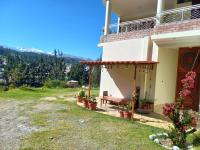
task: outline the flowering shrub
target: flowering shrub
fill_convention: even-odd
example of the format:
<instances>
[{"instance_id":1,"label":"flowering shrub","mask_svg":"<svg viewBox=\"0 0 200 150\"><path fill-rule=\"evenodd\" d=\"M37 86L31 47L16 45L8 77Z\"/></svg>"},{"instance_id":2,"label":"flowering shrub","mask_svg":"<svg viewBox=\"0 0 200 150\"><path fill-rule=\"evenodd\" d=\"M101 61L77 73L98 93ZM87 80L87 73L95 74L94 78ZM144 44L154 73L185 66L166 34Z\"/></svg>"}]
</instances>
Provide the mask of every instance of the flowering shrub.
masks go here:
<instances>
[{"instance_id":1,"label":"flowering shrub","mask_svg":"<svg viewBox=\"0 0 200 150\"><path fill-rule=\"evenodd\" d=\"M196 73L192 71L191 71L186 74L184 79L182 80L181 81L183 87L179 94L179 97L175 103L169 104L165 104L163 108L163 114L168 117L172 121L174 128L173 127L170 134L169 132L169 137L170 137L174 145L178 146L182 148L186 148L187 146L186 139L188 134L194 133L192 132L186 132L192 127L191 125L194 120L197 119L195 114L197 114L195 112L186 110L183 109L183 103L185 98L191 94L191 90L195 87L194 86L196 75Z\"/></svg>"},{"instance_id":2,"label":"flowering shrub","mask_svg":"<svg viewBox=\"0 0 200 150\"><path fill-rule=\"evenodd\" d=\"M181 99L185 99L183 98L186 97L190 95L191 93L191 89L195 88L194 87L195 80L196 76L196 73L192 71L190 72L188 72L183 80L181 80L181 82L183 87L182 92L181 90L179 94Z\"/></svg>"}]
</instances>

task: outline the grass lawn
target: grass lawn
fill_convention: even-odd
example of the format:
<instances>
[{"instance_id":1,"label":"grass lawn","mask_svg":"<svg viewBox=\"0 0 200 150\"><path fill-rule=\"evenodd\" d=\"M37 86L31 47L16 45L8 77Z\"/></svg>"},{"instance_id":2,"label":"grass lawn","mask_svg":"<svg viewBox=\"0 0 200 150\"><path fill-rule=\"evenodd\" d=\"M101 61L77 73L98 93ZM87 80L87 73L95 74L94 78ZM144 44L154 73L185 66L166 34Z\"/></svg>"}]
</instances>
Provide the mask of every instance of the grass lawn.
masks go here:
<instances>
[{"instance_id":1,"label":"grass lawn","mask_svg":"<svg viewBox=\"0 0 200 150\"><path fill-rule=\"evenodd\" d=\"M60 88L51 89L45 88L22 88L20 89L12 89L6 92L0 91L0 100L39 100L41 98L46 97L57 96L64 95L70 97L70 96L72 97L76 95L80 89L81 88L66 88L68 89ZM98 96L98 89L96 88L94 88L92 92L92 96Z\"/></svg>"},{"instance_id":2,"label":"grass lawn","mask_svg":"<svg viewBox=\"0 0 200 150\"><path fill-rule=\"evenodd\" d=\"M95 150L159 150L163 149L163 148L150 141L148 138L150 134L157 133L162 131L162 129L152 127L143 125L137 122L129 121L122 119L108 116L91 111L87 110L76 105L75 100L73 97L78 91L80 89L31 89L27 90L23 89L16 89L4 93L0 93L0 100L3 101L9 100L16 101L20 102L21 107L24 106L19 116L28 116L30 121L31 126L37 126L39 130L27 134L20 138L20 149L24 150ZM42 100L43 97L57 97L57 99L52 101ZM95 95L98 95L98 89L94 89L92 93ZM59 98L60 95L65 98Z\"/></svg>"}]
</instances>

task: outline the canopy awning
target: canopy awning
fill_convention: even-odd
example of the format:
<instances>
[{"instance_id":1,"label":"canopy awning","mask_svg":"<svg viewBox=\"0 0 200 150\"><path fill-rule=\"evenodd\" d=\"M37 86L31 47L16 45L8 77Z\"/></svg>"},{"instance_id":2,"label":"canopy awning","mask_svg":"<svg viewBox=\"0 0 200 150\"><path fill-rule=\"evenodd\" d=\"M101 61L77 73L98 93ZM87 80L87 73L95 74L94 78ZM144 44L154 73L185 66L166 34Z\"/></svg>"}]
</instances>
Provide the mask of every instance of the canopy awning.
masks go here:
<instances>
[{"instance_id":1,"label":"canopy awning","mask_svg":"<svg viewBox=\"0 0 200 150\"><path fill-rule=\"evenodd\" d=\"M111 69L113 67L111 66L127 65L131 65L135 67L153 70L153 66L156 64L158 64L158 62L152 61L82 61L79 63L93 67L91 66L105 66L105 68L107 68Z\"/></svg>"},{"instance_id":2,"label":"canopy awning","mask_svg":"<svg viewBox=\"0 0 200 150\"><path fill-rule=\"evenodd\" d=\"M82 61L79 63L87 65L151 65L158 64L158 62L150 61Z\"/></svg>"},{"instance_id":3,"label":"canopy awning","mask_svg":"<svg viewBox=\"0 0 200 150\"><path fill-rule=\"evenodd\" d=\"M91 94L91 90L92 74L92 69L96 66L105 66L105 68L110 69L112 69L112 66L115 65L117 66L122 65L132 65L134 70L133 81L133 90L132 107L132 117L134 113L135 96L133 95L136 95L136 78L137 68L140 68L149 70L153 70L154 67L153 66L157 64L158 64L158 62L150 61L82 61L79 63L84 64L89 66L89 82L88 95L90 98Z\"/></svg>"}]
</instances>

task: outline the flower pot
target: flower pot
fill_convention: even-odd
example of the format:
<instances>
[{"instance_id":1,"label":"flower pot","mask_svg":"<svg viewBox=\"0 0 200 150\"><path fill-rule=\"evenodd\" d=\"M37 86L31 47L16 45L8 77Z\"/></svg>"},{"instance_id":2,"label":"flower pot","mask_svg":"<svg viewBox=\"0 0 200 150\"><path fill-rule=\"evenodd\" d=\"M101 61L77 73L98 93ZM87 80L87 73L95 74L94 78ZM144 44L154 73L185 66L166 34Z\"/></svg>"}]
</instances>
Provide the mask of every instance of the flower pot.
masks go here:
<instances>
[{"instance_id":1,"label":"flower pot","mask_svg":"<svg viewBox=\"0 0 200 150\"><path fill-rule=\"evenodd\" d=\"M128 111L124 111L123 114L124 118L127 119L131 119L132 115L132 113Z\"/></svg>"},{"instance_id":2,"label":"flower pot","mask_svg":"<svg viewBox=\"0 0 200 150\"><path fill-rule=\"evenodd\" d=\"M122 110L119 110L120 118L124 118L124 114Z\"/></svg>"},{"instance_id":3,"label":"flower pot","mask_svg":"<svg viewBox=\"0 0 200 150\"><path fill-rule=\"evenodd\" d=\"M78 96L77 97L77 102L82 103L83 99L82 101L82 97Z\"/></svg>"},{"instance_id":4,"label":"flower pot","mask_svg":"<svg viewBox=\"0 0 200 150\"><path fill-rule=\"evenodd\" d=\"M97 103L95 102L90 102L89 100L88 105L90 110L96 110Z\"/></svg>"},{"instance_id":5,"label":"flower pot","mask_svg":"<svg viewBox=\"0 0 200 150\"><path fill-rule=\"evenodd\" d=\"M191 126L195 128L197 127L197 121L194 117L191 122Z\"/></svg>"},{"instance_id":6,"label":"flower pot","mask_svg":"<svg viewBox=\"0 0 200 150\"><path fill-rule=\"evenodd\" d=\"M88 100L86 99L84 99L83 102L85 108L88 108Z\"/></svg>"}]
</instances>

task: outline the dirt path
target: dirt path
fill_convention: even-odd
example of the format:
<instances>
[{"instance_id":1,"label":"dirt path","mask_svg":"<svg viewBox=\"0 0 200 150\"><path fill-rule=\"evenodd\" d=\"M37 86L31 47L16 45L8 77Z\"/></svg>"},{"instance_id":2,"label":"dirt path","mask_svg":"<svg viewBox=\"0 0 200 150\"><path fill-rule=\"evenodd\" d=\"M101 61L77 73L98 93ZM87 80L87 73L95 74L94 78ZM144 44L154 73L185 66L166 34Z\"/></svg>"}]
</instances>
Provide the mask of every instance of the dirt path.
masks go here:
<instances>
[{"instance_id":1,"label":"dirt path","mask_svg":"<svg viewBox=\"0 0 200 150\"><path fill-rule=\"evenodd\" d=\"M4 101L0 101L0 150L16 150L20 149L20 139L27 135L40 130L43 128L31 125L31 120L30 116L33 114L36 114L40 112L50 111L54 111L63 108L63 105L59 104L52 103L49 101L22 101L18 101L12 100L6 101L2 100Z\"/></svg>"},{"instance_id":2,"label":"dirt path","mask_svg":"<svg viewBox=\"0 0 200 150\"><path fill-rule=\"evenodd\" d=\"M3 150L10 150L19 149L19 144L20 138L24 135L33 131L37 130L36 128L32 127L30 127L28 118L20 115L20 114L23 110L22 106L20 105L24 102L10 101L0 101L0 149Z\"/></svg>"}]
</instances>

